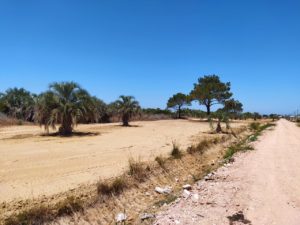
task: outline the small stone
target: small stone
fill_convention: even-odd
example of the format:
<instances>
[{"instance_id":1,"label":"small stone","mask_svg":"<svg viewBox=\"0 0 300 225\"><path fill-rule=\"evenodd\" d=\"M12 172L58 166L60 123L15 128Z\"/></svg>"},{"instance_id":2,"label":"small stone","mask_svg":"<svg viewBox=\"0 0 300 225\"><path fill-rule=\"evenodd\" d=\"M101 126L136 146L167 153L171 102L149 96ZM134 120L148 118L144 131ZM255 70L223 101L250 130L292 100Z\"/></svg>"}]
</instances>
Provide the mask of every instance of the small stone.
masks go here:
<instances>
[{"instance_id":1,"label":"small stone","mask_svg":"<svg viewBox=\"0 0 300 225\"><path fill-rule=\"evenodd\" d=\"M160 188L162 187L156 187L155 190L157 193L162 194L170 194L172 192L172 188L170 187Z\"/></svg>"},{"instance_id":2,"label":"small stone","mask_svg":"<svg viewBox=\"0 0 300 225\"><path fill-rule=\"evenodd\" d=\"M195 204L196 203L199 201L199 194L193 194L192 196L192 200Z\"/></svg>"},{"instance_id":3,"label":"small stone","mask_svg":"<svg viewBox=\"0 0 300 225\"><path fill-rule=\"evenodd\" d=\"M117 214L116 218L115 218L117 223L123 222L127 220L127 216L123 213L118 213L120 214Z\"/></svg>"},{"instance_id":4,"label":"small stone","mask_svg":"<svg viewBox=\"0 0 300 225\"><path fill-rule=\"evenodd\" d=\"M142 221L149 219L155 218L155 215L146 213L142 214L144 215L140 215L142 216L140 217Z\"/></svg>"},{"instance_id":5,"label":"small stone","mask_svg":"<svg viewBox=\"0 0 300 225\"><path fill-rule=\"evenodd\" d=\"M188 198L191 196L191 192L187 190L184 190L183 193L183 197L187 199Z\"/></svg>"}]
</instances>

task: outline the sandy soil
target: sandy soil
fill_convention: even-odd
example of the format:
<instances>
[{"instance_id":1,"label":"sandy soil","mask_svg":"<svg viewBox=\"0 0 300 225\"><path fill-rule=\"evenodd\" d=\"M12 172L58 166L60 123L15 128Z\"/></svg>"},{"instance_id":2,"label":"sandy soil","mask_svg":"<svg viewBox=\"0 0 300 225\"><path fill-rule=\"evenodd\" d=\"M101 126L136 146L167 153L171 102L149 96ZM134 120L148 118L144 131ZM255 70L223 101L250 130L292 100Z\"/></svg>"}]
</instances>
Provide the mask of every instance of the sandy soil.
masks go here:
<instances>
[{"instance_id":1,"label":"sandy soil","mask_svg":"<svg viewBox=\"0 0 300 225\"><path fill-rule=\"evenodd\" d=\"M159 215L156 225L186 224L221 225L227 224L280 225L286 224L291 225L300 225L300 128L293 123L280 119L275 130L267 132L256 145L256 150L240 155L236 157L236 162L221 168L206 181L201 181L194 186L192 192L192 197L188 199L182 199L175 203L167 210ZM199 200L194 196L199 195Z\"/></svg>"},{"instance_id":2,"label":"sandy soil","mask_svg":"<svg viewBox=\"0 0 300 225\"><path fill-rule=\"evenodd\" d=\"M99 133L98 135L64 138L58 137L40 136L43 130L36 126L22 126L4 127L0 128L0 201L7 201L28 198L33 198L43 195L51 195L74 188L82 184L92 183L96 181L100 178L104 178L116 175L122 172L127 166L129 157L139 157L143 160L152 160L155 156L168 154L171 150L173 141L175 141L183 148L187 147L206 132L210 130L207 123L191 121L177 120L167 120L165 121L143 122L136 122L132 124L136 127L123 128L115 124L103 125L80 125L77 130L83 132L92 132ZM233 127L240 126L240 123L233 123Z\"/></svg>"}]
</instances>

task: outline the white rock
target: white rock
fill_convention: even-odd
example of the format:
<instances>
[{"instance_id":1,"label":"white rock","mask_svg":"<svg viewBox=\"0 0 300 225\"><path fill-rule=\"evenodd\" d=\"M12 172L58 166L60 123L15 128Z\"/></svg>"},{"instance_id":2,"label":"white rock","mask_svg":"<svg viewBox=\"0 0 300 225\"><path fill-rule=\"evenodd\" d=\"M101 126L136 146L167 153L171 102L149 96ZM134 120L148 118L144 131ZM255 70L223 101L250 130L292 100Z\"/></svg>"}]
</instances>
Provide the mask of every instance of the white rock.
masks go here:
<instances>
[{"instance_id":1,"label":"white rock","mask_svg":"<svg viewBox=\"0 0 300 225\"><path fill-rule=\"evenodd\" d=\"M183 193L183 197L187 199L188 198L191 196L191 192L187 190L184 190Z\"/></svg>"},{"instance_id":2,"label":"white rock","mask_svg":"<svg viewBox=\"0 0 300 225\"><path fill-rule=\"evenodd\" d=\"M157 193L162 194L170 194L172 192L172 188L170 187L160 188L162 187L156 187L155 190Z\"/></svg>"},{"instance_id":3,"label":"white rock","mask_svg":"<svg viewBox=\"0 0 300 225\"><path fill-rule=\"evenodd\" d=\"M183 189L187 190L191 190L192 188L192 186L188 184L187 184L183 186Z\"/></svg>"},{"instance_id":4,"label":"white rock","mask_svg":"<svg viewBox=\"0 0 300 225\"><path fill-rule=\"evenodd\" d=\"M155 215L146 213L145 212L142 216L141 214L141 220L145 220L155 218Z\"/></svg>"},{"instance_id":5,"label":"white rock","mask_svg":"<svg viewBox=\"0 0 300 225\"><path fill-rule=\"evenodd\" d=\"M193 194L192 196L192 200L195 204L196 203L198 202L200 197L199 198L199 194Z\"/></svg>"},{"instance_id":6,"label":"white rock","mask_svg":"<svg viewBox=\"0 0 300 225\"><path fill-rule=\"evenodd\" d=\"M120 214L117 214L116 218L115 218L117 223L126 221L127 220L127 216L123 213L118 213Z\"/></svg>"}]
</instances>

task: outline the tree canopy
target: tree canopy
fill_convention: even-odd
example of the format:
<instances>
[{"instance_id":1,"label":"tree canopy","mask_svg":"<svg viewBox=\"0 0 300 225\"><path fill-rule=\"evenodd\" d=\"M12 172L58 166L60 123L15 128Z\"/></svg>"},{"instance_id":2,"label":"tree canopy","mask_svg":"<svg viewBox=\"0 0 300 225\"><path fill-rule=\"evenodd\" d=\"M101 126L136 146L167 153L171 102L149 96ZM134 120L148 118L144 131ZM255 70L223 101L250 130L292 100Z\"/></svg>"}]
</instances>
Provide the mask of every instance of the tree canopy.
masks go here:
<instances>
[{"instance_id":1,"label":"tree canopy","mask_svg":"<svg viewBox=\"0 0 300 225\"><path fill-rule=\"evenodd\" d=\"M34 100L35 96L28 91L23 88L10 88L4 93L0 94L0 111L8 115L8 116L16 118L22 120L32 121L34 112L35 98Z\"/></svg>"},{"instance_id":2,"label":"tree canopy","mask_svg":"<svg viewBox=\"0 0 300 225\"><path fill-rule=\"evenodd\" d=\"M218 104L224 104L226 100L228 100L232 95L231 91L230 93L231 86L230 82L225 83L221 82L219 76L215 75L208 75L198 79L198 83L194 83L194 89L191 91L190 96L192 100L194 100L198 101L200 105L204 105L205 106L207 111L207 115L210 115L212 106Z\"/></svg>"},{"instance_id":3,"label":"tree canopy","mask_svg":"<svg viewBox=\"0 0 300 225\"><path fill-rule=\"evenodd\" d=\"M49 91L41 94L38 98L36 108L36 120L41 124L39 125L44 125L47 131L51 125L54 129L56 124L60 124L59 131L60 135L68 135L72 133L74 125L76 125L78 121L82 119L87 120L96 120L95 109L96 108L94 102L92 98L87 91L81 88L77 83L71 82L64 82L60 83L52 83L49 87Z\"/></svg>"},{"instance_id":4,"label":"tree canopy","mask_svg":"<svg viewBox=\"0 0 300 225\"><path fill-rule=\"evenodd\" d=\"M177 110L178 119L179 118L181 118L181 111L183 106L185 106L190 105L189 101L188 96L182 93L178 93L174 95L168 100L167 107L169 108L173 108Z\"/></svg>"},{"instance_id":5,"label":"tree canopy","mask_svg":"<svg viewBox=\"0 0 300 225\"><path fill-rule=\"evenodd\" d=\"M225 101L223 110L227 113L228 113L230 117L238 117L243 111L243 104L237 100L233 99L230 99Z\"/></svg>"}]
</instances>

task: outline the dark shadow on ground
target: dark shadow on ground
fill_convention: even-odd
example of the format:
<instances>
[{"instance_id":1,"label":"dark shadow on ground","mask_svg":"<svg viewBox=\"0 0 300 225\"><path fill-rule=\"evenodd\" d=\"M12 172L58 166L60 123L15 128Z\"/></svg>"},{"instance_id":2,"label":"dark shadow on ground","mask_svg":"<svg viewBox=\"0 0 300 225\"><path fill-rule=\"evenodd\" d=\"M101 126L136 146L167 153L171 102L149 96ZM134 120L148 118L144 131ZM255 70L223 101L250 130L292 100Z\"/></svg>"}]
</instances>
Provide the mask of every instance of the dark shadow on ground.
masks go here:
<instances>
[{"instance_id":1,"label":"dark shadow on ground","mask_svg":"<svg viewBox=\"0 0 300 225\"><path fill-rule=\"evenodd\" d=\"M230 223L230 225L234 225L238 223L247 224L251 225L252 224L251 221L246 219L242 211L239 212L231 216L227 217Z\"/></svg>"},{"instance_id":2,"label":"dark shadow on ground","mask_svg":"<svg viewBox=\"0 0 300 225\"><path fill-rule=\"evenodd\" d=\"M41 136L46 137L78 137L93 136L97 136L101 134L98 132L72 132L71 134L63 135L58 132L54 132L56 133L45 134L41 134Z\"/></svg>"}]
</instances>

